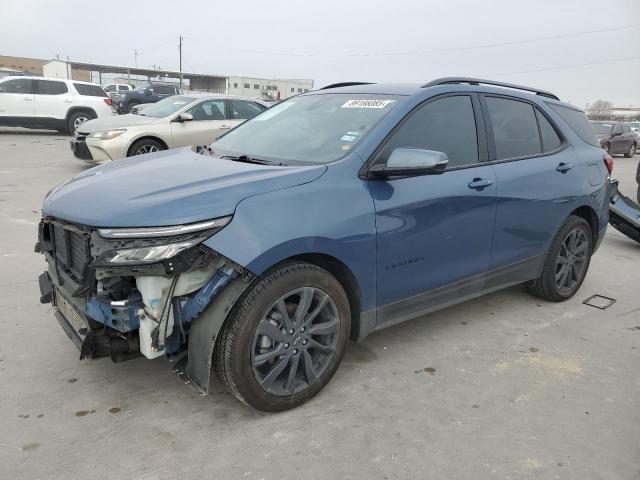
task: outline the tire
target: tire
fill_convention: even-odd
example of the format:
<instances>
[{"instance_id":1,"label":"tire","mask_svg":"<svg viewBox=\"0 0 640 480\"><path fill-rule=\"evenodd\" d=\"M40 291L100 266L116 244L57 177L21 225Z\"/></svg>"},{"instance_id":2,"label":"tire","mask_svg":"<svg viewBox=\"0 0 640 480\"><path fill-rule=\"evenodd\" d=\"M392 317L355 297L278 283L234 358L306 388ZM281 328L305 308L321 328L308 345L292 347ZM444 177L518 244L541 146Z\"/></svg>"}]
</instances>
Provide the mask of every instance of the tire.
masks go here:
<instances>
[{"instance_id":1,"label":"tire","mask_svg":"<svg viewBox=\"0 0 640 480\"><path fill-rule=\"evenodd\" d=\"M640 206L640 186L639 184L637 191L637 201Z\"/></svg>"},{"instance_id":2,"label":"tire","mask_svg":"<svg viewBox=\"0 0 640 480\"><path fill-rule=\"evenodd\" d=\"M166 147L161 143L155 140L151 139L140 139L133 144L130 148L127 155L128 157L138 155L157 152L158 151L166 150Z\"/></svg>"},{"instance_id":3,"label":"tire","mask_svg":"<svg viewBox=\"0 0 640 480\"><path fill-rule=\"evenodd\" d=\"M627 158L631 158L635 155L636 149L636 144L632 144L630 147L629 151L623 155Z\"/></svg>"},{"instance_id":4,"label":"tire","mask_svg":"<svg viewBox=\"0 0 640 480\"><path fill-rule=\"evenodd\" d=\"M73 135L78 127L82 124L89 120L96 118L92 113L85 111L79 111L71 114L67 122L67 131Z\"/></svg>"},{"instance_id":5,"label":"tire","mask_svg":"<svg viewBox=\"0 0 640 480\"><path fill-rule=\"evenodd\" d=\"M608 143L606 143L603 148L604 148L605 151L608 155L610 152L610 144Z\"/></svg>"},{"instance_id":6,"label":"tire","mask_svg":"<svg viewBox=\"0 0 640 480\"><path fill-rule=\"evenodd\" d=\"M587 221L580 217L571 215L565 221L556 234L546 255L540 276L529 285L532 293L548 301L560 302L571 298L580 287L587 273L593 248L593 237L591 229ZM572 256L571 247L572 238L577 238L581 241L576 246ZM563 269L569 269L568 273L564 277ZM578 237L571 237L575 232ZM565 259L564 263L561 258Z\"/></svg>"},{"instance_id":7,"label":"tire","mask_svg":"<svg viewBox=\"0 0 640 480\"><path fill-rule=\"evenodd\" d=\"M139 105L141 103L139 102L132 102L127 105L126 112L127 114L131 112L131 109L135 106Z\"/></svg>"},{"instance_id":8,"label":"tire","mask_svg":"<svg viewBox=\"0 0 640 480\"><path fill-rule=\"evenodd\" d=\"M296 262L282 265L268 272L254 283L236 304L220 333L214 355L215 370L221 381L237 399L259 410L275 412L296 407L312 398L329 382L340 364L348 342L351 315L348 299L340 283L326 270L304 262ZM285 321L282 311L287 313L290 323ZM307 315L297 315L297 308ZM320 310L313 319L314 310ZM284 329L285 322L291 329Z\"/></svg>"}]
</instances>

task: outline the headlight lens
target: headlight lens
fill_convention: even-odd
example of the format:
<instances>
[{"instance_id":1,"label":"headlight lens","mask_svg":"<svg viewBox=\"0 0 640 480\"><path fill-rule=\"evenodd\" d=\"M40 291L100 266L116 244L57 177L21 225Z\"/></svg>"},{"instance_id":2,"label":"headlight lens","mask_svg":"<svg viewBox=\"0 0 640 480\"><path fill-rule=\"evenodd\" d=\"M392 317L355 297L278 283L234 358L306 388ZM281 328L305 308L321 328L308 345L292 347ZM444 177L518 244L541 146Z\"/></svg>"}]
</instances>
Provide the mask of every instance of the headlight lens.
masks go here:
<instances>
[{"instance_id":1,"label":"headlight lens","mask_svg":"<svg viewBox=\"0 0 640 480\"><path fill-rule=\"evenodd\" d=\"M89 138L92 138L106 140L114 138L126 132L126 129L111 129L113 130L100 131L94 132L89 135Z\"/></svg>"},{"instance_id":2,"label":"headlight lens","mask_svg":"<svg viewBox=\"0 0 640 480\"><path fill-rule=\"evenodd\" d=\"M97 233L101 237L114 244L114 248L101 255L98 260L98 264L129 264L152 263L169 259L188 249L197 245L220 230L230 222L232 215L202 222L174 226L160 227L126 228L98 229Z\"/></svg>"},{"instance_id":3,"label":"headlight lens","mask_svg":"<svg viewBox=\"0 0 640 480\"><path fill-rule=\"evenodd\" d=\"M170 244L132 248L118 250L105 254L104 261L115 264L142 263L151 263L156 262L170 258L187 249L197 244L199 241L187 241Z\"/></svg>"}]
</instances>

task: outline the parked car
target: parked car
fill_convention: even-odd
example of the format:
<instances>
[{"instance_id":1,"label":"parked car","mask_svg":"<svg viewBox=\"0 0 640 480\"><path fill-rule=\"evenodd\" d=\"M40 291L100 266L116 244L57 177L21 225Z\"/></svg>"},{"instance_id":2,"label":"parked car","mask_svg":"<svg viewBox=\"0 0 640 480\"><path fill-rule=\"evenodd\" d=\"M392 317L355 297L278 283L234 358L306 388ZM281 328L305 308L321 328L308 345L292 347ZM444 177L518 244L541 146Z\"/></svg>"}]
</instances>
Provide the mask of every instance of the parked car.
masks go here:
<instances>
[{"instance_id":1,"label":"parked car","mask_svg":"<svg viewBox=\"0 0 640 480\"><path fill-rule=\"evenodd\" d=\"M114 109L117 113L122 114L130 113L131 108L137 105L147 103L154 103L171 96L180 94L179 86L168 84L151 84L138 87L132 90L120 92L113 97L114 103Z\"/></svg>"},{"instance_id":2,"label":"parked car","mask_svg":"<svg viewBox=\"0 0 640 480\"><path fill-rule=\"evenodd\" d=\"M104 85L103 90L112 98L120 92L124 92L133 90L136 88L132 85L128 84L120 84L117 83L113 84Z\"/></svg>"},{"instance_id":3,"label":"parked car","mask_svg":"<svg viewBox=\"0 0 640 480\"><path fill-rule=\"evenodd\" d=\"M625 157L630 158L634 156L637 149L638 140L638 136L633 132L628 124L620 122L608 121L591 121L602 147L607 153L614 154L624 154Z\"/></svg>"},{"instance_id":4,"label":"parked car","mask_svg":"<svg viewBox=\"0 0 640 480\"><path fill-rule=\"evenodd\" d=\"M638 136L640 136L640 122L628 122L628 124L632 131Z\"/></svg>"},{"instance_id":5,"label":"parked car","mask_svg":"<svg viewBox=\"0 0 640 480\"><path fill-rule=\"evenodd\" d=\"M26 76L12 77L0 79L0 125L33 128L51 129L73 133L80 125L89 120L97 118L109 117L113 115L111 108L112 101L99 85L72 80Z\"/></svg>"},{"instance_id":6,"label":"parked car","mask_svg":"<svg viewBox=\"0 0 640 480\"><path fill-rule=\"evenodd\" d=\"M44 198L37 250L45 255L49 269L40 276L41 302L53 302L53 313L86 358L107 357L120 361L141 355L150 358L187 352L178 366L204 392L210 391L211 366L234 396L257 409L276 411L298 406L320 391L335 373L350 338L362 341L372 332L505 287L527 282L533 293L550 301L564 301L578 292L607 227L613 160L602 149L584 113L548 92L478 79L444 78L421 85L356 85L318 90L282 101L217 139L203 155L186 148L150 154L89 169L49 192Z\"/></svg>"},{"instance_id":7,"label":"parked car","mask_svg":"<svg viewBox=\"0 0 640 480\"><path fill-rule=\"evenodd\" d=\"M85 123L77 131L70 143L75 156L86 161L97 163L178 147L192 145L208 145L217 137L246 120L260 113L268 107L259 100L221 95L196 94L191 96L183 95L173 96L149 105L134 114L115 116L108 119L98 119Z\"/></svg>"}]
</instances>

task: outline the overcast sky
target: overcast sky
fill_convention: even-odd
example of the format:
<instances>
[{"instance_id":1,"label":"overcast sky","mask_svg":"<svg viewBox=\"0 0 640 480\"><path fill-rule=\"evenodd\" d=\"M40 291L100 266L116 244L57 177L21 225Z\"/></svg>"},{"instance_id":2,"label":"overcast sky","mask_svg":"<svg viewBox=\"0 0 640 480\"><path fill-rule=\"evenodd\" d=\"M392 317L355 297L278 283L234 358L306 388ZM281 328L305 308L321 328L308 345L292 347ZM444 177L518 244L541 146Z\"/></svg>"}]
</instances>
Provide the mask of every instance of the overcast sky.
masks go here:
<instances>
[{"instance_id":1,"label":"overcast sky","mask_svg":"<svg viewBox=\"0 0 640 480\"><path fill-rule=\"evenodd\" d=\"M355 80L384 82L423 81L450 75L477 76L549 89L564 99L582 107L598 99L610 100L617 106L640 106L640 0L382 0L264 1L246 0L221 2L198 0L171 2L136 0L80 1L70 0L58 1L0 0L0 54L43 58L68 57L73 60L122 65L134 65L134 49L138 49L138 66L178 69L178 35L185 36L183 70L195 72L285 78L314 78L316 87L332 82Z\"/></svg>"}]
</instances>

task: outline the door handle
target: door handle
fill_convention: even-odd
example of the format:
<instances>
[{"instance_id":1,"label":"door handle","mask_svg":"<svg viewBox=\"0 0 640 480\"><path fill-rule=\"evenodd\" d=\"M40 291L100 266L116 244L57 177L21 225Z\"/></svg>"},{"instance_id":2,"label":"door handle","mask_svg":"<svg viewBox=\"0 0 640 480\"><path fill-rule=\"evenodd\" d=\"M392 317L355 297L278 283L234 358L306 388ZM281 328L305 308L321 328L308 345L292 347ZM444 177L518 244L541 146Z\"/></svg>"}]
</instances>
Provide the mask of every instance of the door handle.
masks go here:
<instances>
[{"instance_id":1,"label":"door handle","mask_svg":"<svg viewBox=\"0 0 640 480\"><path fill-rule=\"evenodd\" d=\"M31 101L34 100L30 97L23 97L23 100L26 101Z\"/></svg>"},{"instance_id":2,"label":"door handle","mask_svg":"<svg viewBox=\"0 0 640 480\"><path fill-rule=\"evenodd\" d=\"M222 130L226 130L231 128L231 126L227 125L224 125L220 126L220 129Z\"/></svg>"},{"instance_id":3,"label":"door handle","mask_svg":"<svg viewBox=\"0 0 640 480\"><path fill-rule=\"evenodd\" d=\"M565 173L572 169L573 168L573 164L571 163L566 163L562 162L557 166L556 170L561 173Z\"/></svg>"},{"instance_id":4,"label":"door handle","mask_svg":"<svg viewBox=\"0 0 640 480\"><path fill-rule=\"evenodd\" d=\"M491 186L494 182L494 181L490 179L474 178L468 185L469 188L473 189L480 190L480 191L487 187Z\"/></svg>"}]
</instances>

